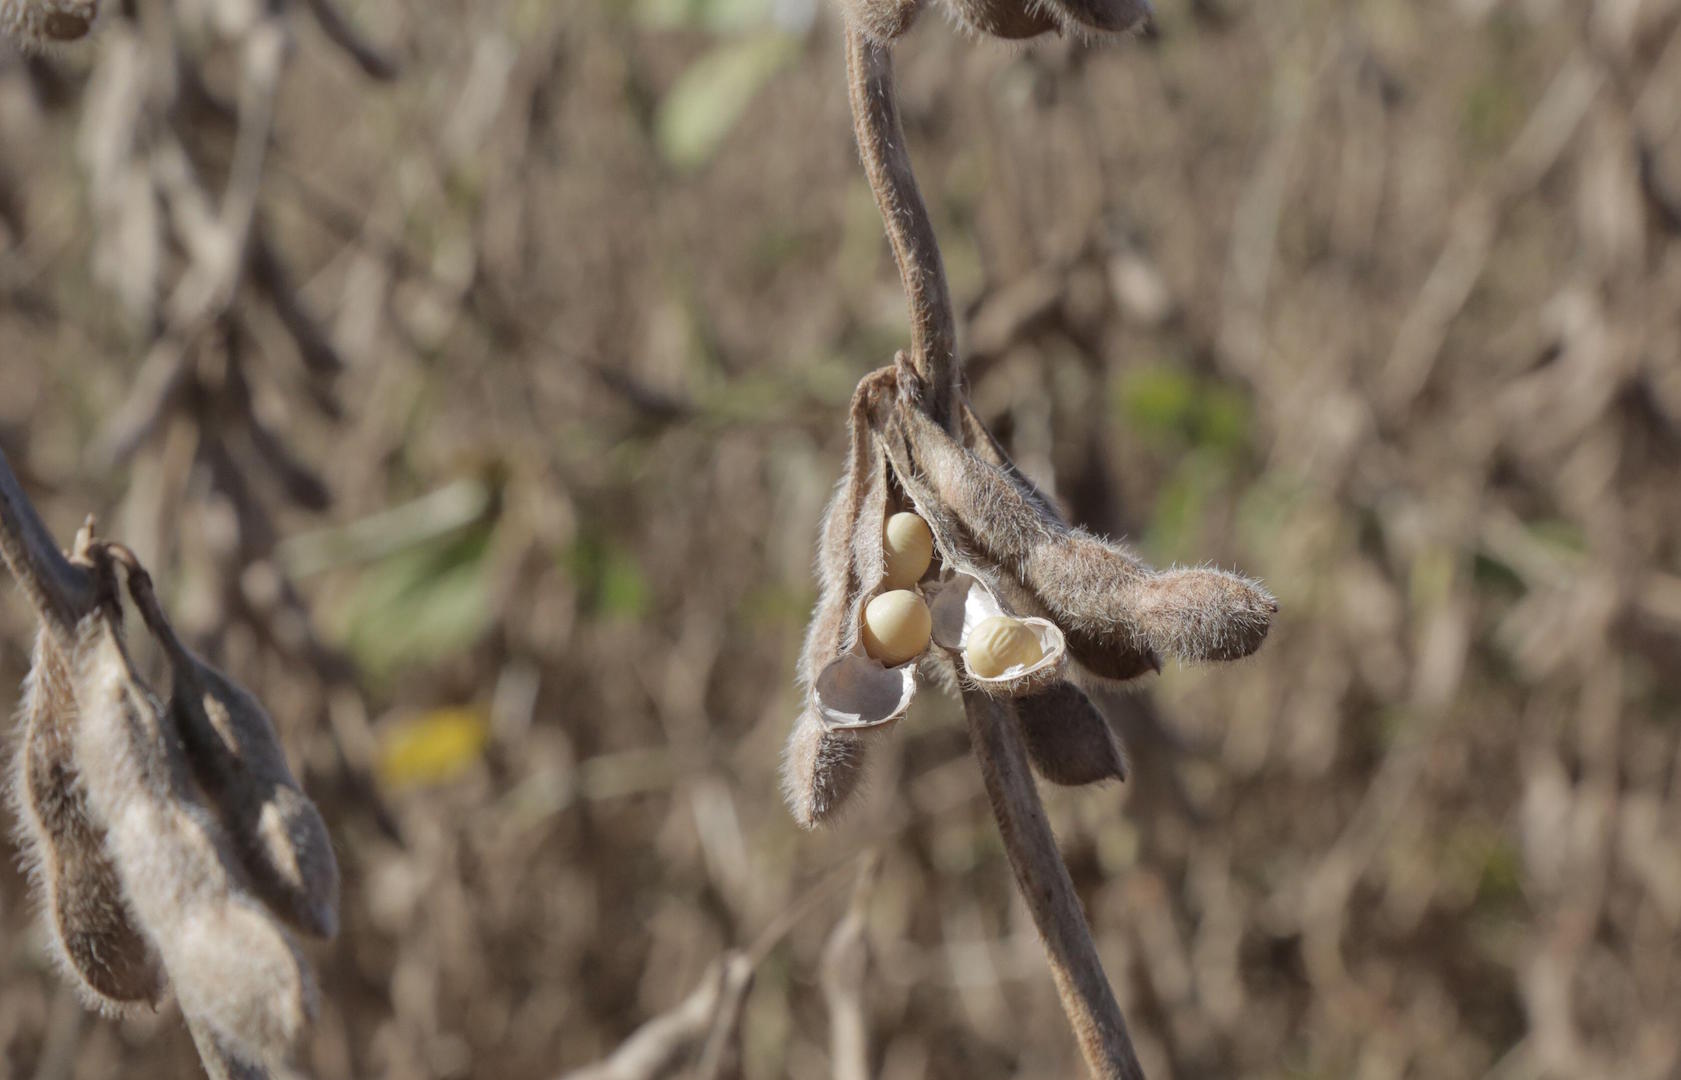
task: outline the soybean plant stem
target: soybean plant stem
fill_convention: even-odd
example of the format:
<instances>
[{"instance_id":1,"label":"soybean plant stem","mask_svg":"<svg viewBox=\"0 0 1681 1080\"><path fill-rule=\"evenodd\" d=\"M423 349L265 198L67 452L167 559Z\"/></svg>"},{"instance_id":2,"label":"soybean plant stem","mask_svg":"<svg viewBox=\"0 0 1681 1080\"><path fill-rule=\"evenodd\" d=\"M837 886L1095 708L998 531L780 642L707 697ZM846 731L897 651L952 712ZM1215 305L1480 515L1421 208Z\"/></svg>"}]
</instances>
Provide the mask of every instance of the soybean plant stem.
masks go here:
<instances>
[{"instance_id":1,"label":"soybean plant stem","mask_svg":"<svg viewBox=\"0 0 1681 1080\"><path fill-rule=\"evenodd\" d=\"M1143 1080L1144 1076L1128 1034L1124 1018L1104 972L1091 933L1040 800L1011 707L971 690L963 694L971 742L1018 887L1028 906L1047 953L1053 979L1091 1076L1099 1080Z\"/></svg>"},{"instance_id":2,"label":"soybean plant stem","mask_svg":"<svg viewBox=\"0 0 1681 1080\"><path fill-rule=\"evenodd\" d=\"M847 41L849 93L857 142L865 170L885 225L907 296L911 317L913 366L927 387L927 408L936 421L956 435L962 369L956 353L955 319L941 256L929 214L914 177L897 108L890 46L871 41L859 29L849 26Z\"/></svg>"}]
</instances>

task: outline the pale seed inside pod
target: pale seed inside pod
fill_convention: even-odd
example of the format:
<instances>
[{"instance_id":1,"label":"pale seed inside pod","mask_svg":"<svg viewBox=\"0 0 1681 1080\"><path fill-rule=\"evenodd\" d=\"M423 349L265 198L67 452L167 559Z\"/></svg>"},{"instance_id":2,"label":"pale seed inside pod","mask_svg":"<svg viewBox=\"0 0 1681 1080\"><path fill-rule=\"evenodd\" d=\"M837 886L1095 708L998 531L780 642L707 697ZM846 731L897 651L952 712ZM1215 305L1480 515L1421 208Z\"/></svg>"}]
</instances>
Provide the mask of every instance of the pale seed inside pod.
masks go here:
<instances>
[{"instance_id":1,"label":"pale seed inside pod","mask_svg":"<svg viewBox=\"0 0 1681 1080\"><path fill-rule=\"evenodd\" d=\"M997 678L1013 666L1030 667L1043 659L1043 651L1037 638L1029 628L1020 621L1006 616L992 616L975 626L965 647L967 665L972 673L983 678Z\"/></svg>"},{"instance_id":2,"label":"pale seed inside pod","mask_svg":"<svg viewBox=\"0 0 1681 1080\"><path fill-rule=\"evenodd\" d=\"M884 586L893 589L907 589L915 585L926 572L932 560L933 544L931 532L926 522L917 513L901 512L892 515L885 521L883 541L885 569Z\"/></svg>"},{"instance_id":3,"label":"pale seed inside pod","mask_svg":"<svg viewBox=\"0 0 1681 1080\"><path fill-rule=\"evenodd\" d=\"M862 638L867 655L890 667L902 664L918 656L927 649L931 636L932 622L928 607L920 597L908 590L892 590L874 597L866 606L863 619Z\"/></svg>"}]
</instances>

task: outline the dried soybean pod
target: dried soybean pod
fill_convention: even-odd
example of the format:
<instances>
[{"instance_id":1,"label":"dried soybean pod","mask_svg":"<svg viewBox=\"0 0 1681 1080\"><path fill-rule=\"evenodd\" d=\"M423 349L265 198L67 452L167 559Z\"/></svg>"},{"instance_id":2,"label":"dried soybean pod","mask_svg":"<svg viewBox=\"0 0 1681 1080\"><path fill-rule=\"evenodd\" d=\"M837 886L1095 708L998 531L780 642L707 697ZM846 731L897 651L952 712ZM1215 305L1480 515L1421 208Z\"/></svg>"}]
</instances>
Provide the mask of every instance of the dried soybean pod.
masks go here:
<instances>
[{"instance_id":1,"label":"dried soybean pod","mask_svg":"<svg viewBox=\"0 0 1681 1080\"><path fill-rule=\"evenodd\" d=\"M196 780L215 806L257 894L279 915L303 932L322 938L333 938L337 929L339 874L326 825L291 773L271 720L252 695L186 649L160 607L147 572L129 558L128 587L141 616L170 663L173 685L168 706Z\"/></svg>"},{"instance_id":2,"label":"dried soybean pod","mask_svg":"<svg viewBox=\"0 0 1681 1080\"><path fill-rule=\"evenodd\" d=\"M1081 689L1063 680L1037 695L1018 699L1014 702L1031 764L1042 778L1061 786L1078 786L1110 779L1125 780L1128 771L1121 745L1106 720Z\"/></svg>"},{"instance_id":3,"label":"dried soybean pod","mask_svg":"<svg viewBox=\"0 0 1681 1080\"><path fill-rule=\"evenodd\" d=\"M44 631L37 636L31 672L24 686L23 737L15 752L11 788L19 845L50 925L55 956L85 1000L104 1013L116 1015L138 1005L155 1004L163 990L163 977L156 955L128 912L117 875L104 847L104 834L91 819L72 755L71 741L77 722L76 706L63 660Z\"/></svg>"},{"instance_id":4,"label":"dried soybean pod","mask_svg":"<svg viewBox=\"0 0 1681 1080\"><path fill-rule=\"evenodd\" d=\"M188 1027L209 1080L269 1080L270 1072L263 1065L243 1060L222 1043L216 1036L197 1023L189 1021Z\"/></svg>"},{"instance_id":5,"label":"dried soybean pod","mask_svg":"<svg viewBox=\"0 0 1681 1080\"><path fill-rule=\"evenodd\" d=\"M961 417L963 445L983 461L1000 470L1038 511L1043 518L1063 525L1067 524L1066 519L1054 501L1025 475L1021 472L976 413L965 397L961 404Z\"/></svg>"},{"instance_id":6,"label":"dried soybean pod","mask_svg":"<svg viewBox=\"0 0 1681 1080\"><path fill-rule=\"evenodd\" d=\"M1255 651L1265 636L1277 603L1253 581L1212 569L1187 569L1158 574L1120 546L1103 542L1050 514L1001 468L988 463L955 441L923 411L914 393L902 396L895 413L916 470L977 550L1028 588L1070 637L1070 651L1097 674L1155 667L1154 652L1168 652L1189 660L1231 660Z\"/></svg>"},{"instance_id":7,"label":"dried soybean pod","mask_svg":"<svg viewBox=\"0 0 1681 1080\"><path fill-rule=\"evenodd\" d=\"M105 829L108 849L134 916L156 947L185 1016L240 1062L273 1062L287 1055L314 1009L314 987L307 968L288 935L238 878L238 859L215 816L200 799L177 734L156 700L135 673L111 618L96 614L83 622L70 679L81 718L74 739L74 758L84 777L92 817Z\"/></svg>"},{"instance_id":8,"label":"dried soybean pod","mask_svg":"<svg viewBox=\"0 0 1681 1080\"><path fill-rule=\"evenodd\" d=\"M857 617L865 574L881 574L880 529L886 513L885 467L864 416L894 376L891 369L883 369L859 383L849 414L849 452L845 471L824 514L818 561L819 595L805 640L799 676L808 701L794 725L784 755L782 773L784 795L797 822L808 829L827 822L846 805L860 785L864 773L866 733L862 730L837 730L823 720L815 699L820 675L846 653L858 635ZM858 540L872 526L875 530L873 556Z\"/></svg>"},{"instance_id":9,"label":"dried soybean pod","mask_svg":"<svg viewBox=\"0 0 1681 1080\"><path fill-rule=\"evenodd\" d=\"M22 848L47 912L58 958L88 999L105 1011L117 1012L129 1005L156 1001L163 979L156 959L125 905L119 880L106 850L103 831L92 817L71 748L79 717L69 671L81 623L98 617L99 596L109 588L109 575L98 580L83 560L73 564L59 549L0 453L0 553L40 620L30 676L24 686L24 732L14 755L11 791ZM78 555L84 554L91 539L91 520L78 538Z\"/></svg>"},{"instance_id":10,"label":"dried soybean pod","mask_svg":"<svg viewBox=\"0 0 1681 1080\"><path fill-rule=\"evenodd\" d=\"M1054 12L1066 31L1082 35L1093 33L1104 34L1133 32L1146 24L1152 13L1148 0L1042 0L1046 9Z\"/></svg>"},{"instance_id":11,"label":"dried soybean pod","mask_svg":"<svg viewBox=\"0 0 1681 1080\"><path fill-rule=\"evenodd\" d=\"M962 28L973 33L1009 40L1024 40L1055 30L1060 24L1047 7L1035 0L947 0L946 9Z\"/></svg>"},{"instance_id":12,"label":"dried soybean pod","mask_svg":"<svg viewBox=\"0 0 1681 1080\"><path fill-rule=\"evenodd\" d=\"M865 731L829 730L812 710L806 710L797 720L784 753L782 772L784 795L796 820L803 828L812 828L830 821L854 795L862 784L865 764L864 743L868 736Z\"/></svg>"}]
</instances>

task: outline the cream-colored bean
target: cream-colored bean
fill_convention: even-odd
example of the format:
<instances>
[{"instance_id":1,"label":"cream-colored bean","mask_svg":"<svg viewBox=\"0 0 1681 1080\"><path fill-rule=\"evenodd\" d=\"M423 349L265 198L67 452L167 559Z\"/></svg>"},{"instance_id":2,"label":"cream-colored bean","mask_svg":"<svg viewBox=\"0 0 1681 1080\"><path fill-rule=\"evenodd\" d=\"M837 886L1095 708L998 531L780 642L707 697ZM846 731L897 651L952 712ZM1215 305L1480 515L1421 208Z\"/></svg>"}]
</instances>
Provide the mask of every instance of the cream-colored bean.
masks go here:
<instances>
[{"instance_id":1,"label":"cream-colored bean","mask_svg":"<svg viewBox=\"0 0 1681 1080\"><path fill-rule=\"evenodd\" d=\"M863 619L862 638L867 655L889 666L897 666L915 658L926 650L930 641L932 625L930 612L925 602L913 592L906 590L892 590L874 597L866 606Z\"/></svg>"},{"instance_id":2,"label":"cream-colored bean","mask_svg":"<svg viewBox=\"0 0 1681 1080\"><path fill-rule=\"evenodd\" d=\"M885 571L884 586L891 589L908 589L914 586L926 572L932 560L933 545L932 534L926 522L917 513L901 512L891 515L885 522L883 540Z\"/></svg>"},{"instance_id":3,"label":"cream-colored bean","mask_svg":"<svg viewBox=\"0 0 1681 1080\"><path fill-rule=\"evenodd\" d=\"M991 616L971 630L965 649L967 664L972 673L983 678L996 678L1015 666L1030 667L1040 661L1044 654L1038 639L1030 629L1020 621L1006 616Z\"/></svg>"}]
</instances>

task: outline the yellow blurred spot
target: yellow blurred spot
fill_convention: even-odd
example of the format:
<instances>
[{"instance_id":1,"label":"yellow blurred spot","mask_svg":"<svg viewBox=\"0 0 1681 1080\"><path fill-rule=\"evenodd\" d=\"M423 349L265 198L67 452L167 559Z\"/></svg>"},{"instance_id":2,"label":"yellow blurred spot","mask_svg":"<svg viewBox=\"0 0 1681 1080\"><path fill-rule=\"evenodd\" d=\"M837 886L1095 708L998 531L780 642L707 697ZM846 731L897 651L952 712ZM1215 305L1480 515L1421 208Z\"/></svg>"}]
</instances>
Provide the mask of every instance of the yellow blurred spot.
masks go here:
<instances>
[{"instance_id":1,"label":"yellow blurred spot","mask_svg":"<svg viewBox=\"0 0 1681 1080\"><path fill-rule=\"evenodd\" d=\"M480 757L489 735L488 716L482 708L466 707L435 710L412 720L389 726L380 733L379 773L383 782L392 789L443 783L460 775Z\"/></svg>"}]
</instances>

